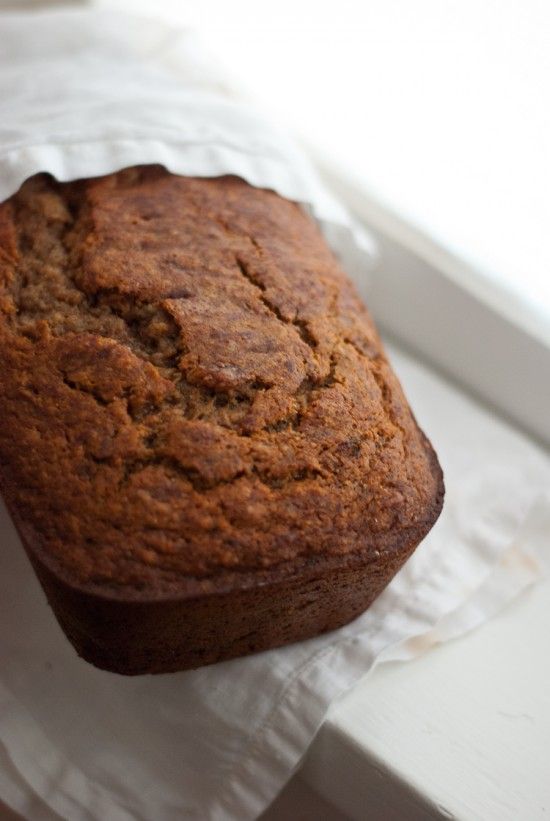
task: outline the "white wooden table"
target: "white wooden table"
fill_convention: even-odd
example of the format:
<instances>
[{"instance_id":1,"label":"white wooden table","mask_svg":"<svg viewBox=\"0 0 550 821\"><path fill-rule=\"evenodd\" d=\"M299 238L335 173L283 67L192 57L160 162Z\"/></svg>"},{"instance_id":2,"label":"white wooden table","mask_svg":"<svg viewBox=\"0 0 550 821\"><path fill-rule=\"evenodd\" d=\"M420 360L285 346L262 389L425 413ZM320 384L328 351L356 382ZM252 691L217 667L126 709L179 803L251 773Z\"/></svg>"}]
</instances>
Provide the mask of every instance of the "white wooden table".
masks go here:
<instances>
[{"instance_id":1,"label":"white wooden table","mask_svg":"<svg viewBox=\"0 0 550 821\"><path fill-rule=\"evenodd\" d=\"M550 581L545 581L520 598L493 620L465 637L435 648L413 662L384 664L378 667L337 706L322 728L307 757L303 767L265 817L271 821L287 817L290 806L303 819L334 821L349 818L364 821L422 821L429 819L465 821L542 821L550 816Z\"/></svg>"}]
</instances>

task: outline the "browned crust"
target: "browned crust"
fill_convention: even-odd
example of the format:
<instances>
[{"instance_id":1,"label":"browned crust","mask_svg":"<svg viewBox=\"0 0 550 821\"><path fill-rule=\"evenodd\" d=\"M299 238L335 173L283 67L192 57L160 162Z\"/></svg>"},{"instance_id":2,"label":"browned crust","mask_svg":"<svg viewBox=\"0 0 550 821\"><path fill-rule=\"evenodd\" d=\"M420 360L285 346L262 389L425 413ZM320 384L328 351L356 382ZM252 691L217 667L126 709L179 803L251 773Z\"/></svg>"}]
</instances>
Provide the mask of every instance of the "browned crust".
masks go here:
<instances>
[{"instance_id":1,"label":"browned crust","mask_svg":"<svg viewBox=\"0 0 550 821\"><path fill-rule=\"evenodd\" d=\"M18 531L57 620L80 657L100 668L123 675L166 673L191 669L307 639L345 625L367 609L418 545L440 513L444 497L443 476L433 453L434 469L439 473L439 494L426 522L402 536L392 555L367 560L360 554L322 559L281 567L258 575L244 574L226 583L226 589L215 589L180 598L138 598L125 591L119 597L77 588L71 581L60 577L27 542L24 524L16 510L11 511Z\"/></svg>"},{"instance_id":2,"label":"browned crust","mask_svg":"<svg viewBox=\"0 0 550 821\"><path fill-rule=\"evenodd\" d=\"M366 310L313 225L297 206L234 178L199 180L178 177L148 166L99 179L61 185L45 176L31 179L15 197L0 207L0 408L5 422L0 430L0 482L8 507L58 620L80 654L98 666L126 673L182 669L305 638L347 622L370 604L438 518L443 498L443 480L436 456L414 420Z\"/></svg>"}]
</instances>

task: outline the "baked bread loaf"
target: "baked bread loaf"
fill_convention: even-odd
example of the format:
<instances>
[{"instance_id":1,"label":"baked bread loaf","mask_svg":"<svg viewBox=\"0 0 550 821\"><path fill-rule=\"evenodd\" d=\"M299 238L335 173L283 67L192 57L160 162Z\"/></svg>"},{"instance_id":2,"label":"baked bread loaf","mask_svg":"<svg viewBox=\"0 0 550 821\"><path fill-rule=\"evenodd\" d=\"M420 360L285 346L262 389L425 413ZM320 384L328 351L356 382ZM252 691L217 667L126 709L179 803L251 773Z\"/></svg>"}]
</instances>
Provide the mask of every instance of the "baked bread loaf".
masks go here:
<instances>
[{"instance_id":1,"label":"baked bread loaf","mask_svg":"<svg viewBox=\"0 0 550 821\"><path fill-rule=\"evenodd\" d=\"M0 475L2 493L58 621L80 655L99 667L125 674L166 672L189 668L307 638L349 622L373 601L436 521L443 500L443 476L431 446L415 422L367 312L312 220L295 204L234 177L200 179L175 176L160 167L146 165L96 179L60 184L48 175L33 176L0 209Z\"/></svg>"}]
</instances>

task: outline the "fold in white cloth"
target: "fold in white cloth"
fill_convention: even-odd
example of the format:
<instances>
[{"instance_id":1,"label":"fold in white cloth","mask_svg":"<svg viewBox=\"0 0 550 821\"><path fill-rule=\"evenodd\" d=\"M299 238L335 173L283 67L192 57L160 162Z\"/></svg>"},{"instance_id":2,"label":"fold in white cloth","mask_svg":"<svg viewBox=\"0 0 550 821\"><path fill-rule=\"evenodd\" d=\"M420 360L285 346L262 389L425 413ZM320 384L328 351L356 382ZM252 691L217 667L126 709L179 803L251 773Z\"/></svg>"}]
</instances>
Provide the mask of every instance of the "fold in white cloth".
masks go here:
<instances>
[{"instance_id":1,"label":"fold in white cloth","mask_svg":"<svg viewBox=\"0 0 550 821\"><path fill-rule=\"evenodd\" d=\"M441 520L369 612L339 631L296 645L186 673L128 679L99 671L77 658L55 622L4 509L0 513L2 571L0 579L0 797L16 810L31 819L105 820L244 819L256 817L278 793L305 752L331 703L367 672L378 659L411 658L435 642L447 640L484 621L541 575L541 558L550 528L550 464L546 455L533 444L404 353L390 350L415 412L439 453L446 476L447 498ZM227 92L196 49L191 38L158 24L88 12L59 12L29 17L10 16L0 21L0 199L10 195L28 175L44 169L63 179L99 174L136 163L161 162L174 172L198 175L235 173L309 206L352 275L362 287L372 259L373 246L323 188L311 168L291 144Z\"/></svg>"}]
</instances>

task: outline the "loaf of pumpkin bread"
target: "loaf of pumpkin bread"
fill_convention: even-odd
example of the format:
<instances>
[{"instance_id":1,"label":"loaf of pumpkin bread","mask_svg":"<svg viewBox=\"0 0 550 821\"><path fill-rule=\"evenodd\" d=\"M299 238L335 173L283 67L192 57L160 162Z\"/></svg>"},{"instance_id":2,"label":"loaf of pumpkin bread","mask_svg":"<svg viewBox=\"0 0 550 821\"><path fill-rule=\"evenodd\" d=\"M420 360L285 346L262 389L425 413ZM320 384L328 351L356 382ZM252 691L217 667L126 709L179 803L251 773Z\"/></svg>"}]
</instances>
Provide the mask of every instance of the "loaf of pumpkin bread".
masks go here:
<instances>
[{"instance_id":1,"label":"loaf of pumpkin bread","mask_svg":"<svg viewBox=\"0 0 550 821\"><path fill-rule=\"evenodd\" d=\"M442 473L430 444L417 425L388 362L368 312L310 218L298 205L234 177L203 179L178 177L157 166L144 166L99 178L60 184L47 174L32 177L0 209L0 489L57 620L80 656L101 668L126 674L167 672L190 668L304 639L345 624L367 608L434 524L443 502Z\"/></svg>"}]
</instances>

